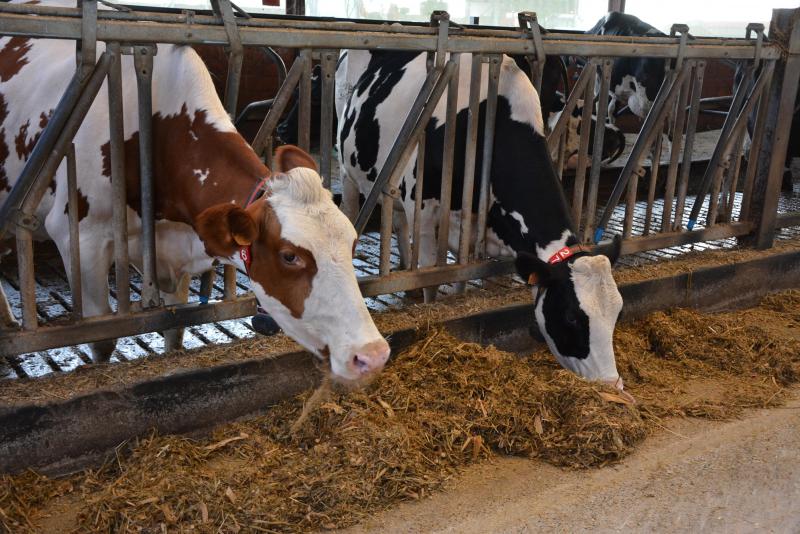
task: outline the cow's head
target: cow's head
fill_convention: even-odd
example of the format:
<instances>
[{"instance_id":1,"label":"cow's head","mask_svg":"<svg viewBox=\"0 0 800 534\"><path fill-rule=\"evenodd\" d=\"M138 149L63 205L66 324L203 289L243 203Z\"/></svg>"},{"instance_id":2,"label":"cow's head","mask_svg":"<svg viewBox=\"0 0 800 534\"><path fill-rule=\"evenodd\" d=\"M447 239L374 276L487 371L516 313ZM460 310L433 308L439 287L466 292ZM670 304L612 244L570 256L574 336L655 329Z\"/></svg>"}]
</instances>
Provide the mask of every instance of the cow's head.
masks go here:
<instances>
[{"instance_id":1,"label":"cow's head","mask_svg":"<svg viewBox=\"0 0 800 534\"><path fill-rule=\"evenodd\" d=\"M566 129L564 169L573 169L577 168L578 153L580 146L580 140L582 128L583 100L581 98L576 105L567 121ZM614 161L623 154L626 144L625 137L621 130L607 121L604 126L603 146L601 156L601 164L606 165ZM563 94L557 93L553 111L548 118L548 127L552 131L561 116L566 105ZM594 137L598 118L592 113L591 118L588 149L589 159L587 165L591 165L591 157L594 145ZM558 146L556 146L551 155L552 159L556 162L558 154Z\"/></svg>"},{"instance_id":2,"label":"cow's head","mask_svg":"<svg viewBox=\"0 0 800 534\"><path fill-rule=\"evenodd\" d=\"M613 332L622 307L623 301L612 275L612 265L619 256L621 241L617 238L608 249L594 255L584 252L576 254L565 261L553 264L543 261L533 254L522 252L518 254L516 261L517 271L526 280L535 279L537 284L534 289L535 301L535 315L540 333L557 359L565 367L588 380L596 380L615 385L622 390L622 381L617 371L613 345Z\"/></svg>"},{"instance_id":3,"label":"cow's head","mask_svg":"<svg viewBox=\"0 0 800 534\"><path fill-rule=\"evenodd\" d=\"M359 289L352 264L357 235L351 223L333 202L331 193L323 187L313 159L297 147L285 146L278 149L273 160L276 171L268 181L265 195L245 209L229 203L212 206L198 216L195 226L209 256L234 260L242 247L249 246L251 257L249 272L252 288L260 304L277 322L285 332L321 359L329 359L332 377L341 381L361 381L377 374L387 361L390 351L388 344L375 327Z\"/></svg>"}]
</instances>

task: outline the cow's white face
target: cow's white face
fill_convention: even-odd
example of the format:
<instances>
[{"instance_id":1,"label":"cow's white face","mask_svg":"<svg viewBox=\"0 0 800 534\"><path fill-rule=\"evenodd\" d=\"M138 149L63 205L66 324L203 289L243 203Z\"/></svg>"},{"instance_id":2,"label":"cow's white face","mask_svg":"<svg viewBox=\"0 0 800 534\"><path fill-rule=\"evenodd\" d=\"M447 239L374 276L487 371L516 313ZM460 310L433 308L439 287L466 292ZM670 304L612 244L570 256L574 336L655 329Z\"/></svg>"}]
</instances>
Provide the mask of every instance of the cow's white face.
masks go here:
<instances>
[{"instance_id":1,"label":"cow's white face","mask_svg":"<svg viewBox=\"0 0 800 534\"><path fill-rule=\"evenodd\" d=\"M612 275L610 258L604 255L580 255L576 259L551 265L530 254L520 254L517 261L518 271L526 277L535 272L540 284L534 288L536 322L544 340L561 365L586 379L606 382L622 389L622 380L617 370L613 346L613 332L623 304L622 298Z\"/></svg>"},{"instance_id":2,"label":"cow's white face","mask_svg":"<svg viewBox=\"0 0 800 534\"><path fill-rule=\"evenodd\" d=\"M333 202L331 193L323 188L320 176L310 168L289 166L279 163L277 168L290 169L285 174L276 172L268 182L265 197L255 202L245 210L232 205L220 205L207 209L198 219L198 230L210 255L221 256L228 252L214 247L212 234L226 224L229 229L223 233L230 237L228 243L238 256L238 245L249 245L252 259L249 270L252 288L260 304L276 321L286 333L320 358L329 360L332 377L341 381L361 381L377 374L388 360L390 350L388 344L378 331L365 305L356 280L352 259L357 235L351 223ZM210 210L224 211L226 221L213 214ZM276 155L276 160L285 155L284 151ZM284 147L296 151L296 147Z\"/></svg>"}]
</instances>

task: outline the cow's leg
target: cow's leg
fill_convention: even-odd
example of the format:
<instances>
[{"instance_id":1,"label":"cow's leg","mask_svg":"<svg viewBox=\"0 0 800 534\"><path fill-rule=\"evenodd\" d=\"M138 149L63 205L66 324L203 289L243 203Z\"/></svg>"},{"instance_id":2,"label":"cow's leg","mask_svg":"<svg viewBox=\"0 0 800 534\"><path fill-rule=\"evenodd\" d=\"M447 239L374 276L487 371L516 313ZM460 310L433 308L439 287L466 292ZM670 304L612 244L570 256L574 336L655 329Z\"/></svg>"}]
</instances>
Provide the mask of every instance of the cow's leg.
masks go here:
<instances>
[{"instance_id":1,"label":"cow's leg","mask_svg":"<svg viewBox=\"0 0 800 534\"><path fill-rule=\"evenodd\" d=\"M89 217L80 222L80 269L83 317L91 317L110 314L112 310L109 301L109 286L108 275L113 259L113 240L104 233L92 233L91 229L103 228L107 221L97 221ZM57 246L61 255L71 288L74 288L70 267L71 261L69 246L69 226L62 209L55 207L46 219L47 231ZM90 344L93 360L97 363L108 361L116 347L116 338L94 342Z\"/></svg>"},{"instance_id":2,"label":"cow's leg","mask_svg":"<svg viewBox=\"0 0 800 534\"><path fill-rule=\"evenodd\" d=\"M393 226L397 238L401 269L407 269L410 267L411 253L410 232L408 218L401 200L396 200L393 212Z\"/></svg>"},{"instance_id":3,"label":"cow's leg","mask_svg":"<svg viewBox=\"0 0 800 534\"><path fill-rule=\"evenodd\" d=\"M2 286L0 286L0 321L2 321L2 325L8 328L18 328L19 324L13 314L7 298Z\"/></svg>"},{"instance_id":4,"label":"cow's leg","mask_svg":"<svg viewBox=\"0 0 800 534\"><path fill-rule=\"evenodd\" d=\"M419 260L420 267L428 267L436 264L437 246L436 232L438 220L438 201L423 201L423 206L420 215L421 222L420 227ZM434 302L438 290L438 286L431 286L423 289L424 303Z\"/></svg>"},{"instance_id":5,"label":"cow's leg","mask_svg":"<svg viewBox=\"0 0 800 534\"><path fill-rule=\"evenodd\" d=\"M188 274L184 274L178 282L175 293L168 293L162 292L162 297L166 305L184 304L188 301L189 287L192 278ZM169 352L175 350L179 350L183 348L183 341L185 330L184 328L177 328L164 331L162 334L165 340L165 352Z\"/></svg>"}]
</instances>

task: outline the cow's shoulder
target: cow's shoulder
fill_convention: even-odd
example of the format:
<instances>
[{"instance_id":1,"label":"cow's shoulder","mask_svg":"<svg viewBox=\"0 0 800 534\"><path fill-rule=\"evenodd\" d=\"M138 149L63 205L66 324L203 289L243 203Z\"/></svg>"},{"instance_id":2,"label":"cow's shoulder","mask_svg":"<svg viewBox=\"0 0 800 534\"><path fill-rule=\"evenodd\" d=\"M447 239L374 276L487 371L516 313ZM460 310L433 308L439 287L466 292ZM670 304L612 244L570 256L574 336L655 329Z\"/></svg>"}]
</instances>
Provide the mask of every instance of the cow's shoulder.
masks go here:
<instances>
[{"instance_id":1,"label":"cow's shoulder","mask_svg":"<svg viewBox=\"0 0 800 534\"><path fill-rule=\"evenodd\" d=\"M503 55L498 91L499 96L503 97L507 100L510 107L510 119L519 122L530 124L538 135L544 135L544 128L540 100L536 91L530 79L511 57Z\"/></svg>"}]
</instances>

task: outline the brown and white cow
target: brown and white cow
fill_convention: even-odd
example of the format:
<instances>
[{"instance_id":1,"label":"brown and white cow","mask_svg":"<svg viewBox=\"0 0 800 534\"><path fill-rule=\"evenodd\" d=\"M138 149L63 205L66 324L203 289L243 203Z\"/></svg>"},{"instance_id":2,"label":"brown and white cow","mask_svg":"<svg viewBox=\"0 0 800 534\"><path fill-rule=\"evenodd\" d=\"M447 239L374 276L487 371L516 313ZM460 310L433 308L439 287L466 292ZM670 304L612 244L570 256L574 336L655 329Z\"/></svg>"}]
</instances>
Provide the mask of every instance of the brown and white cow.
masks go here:
<instances>
[{"instance_id":1,"label":"brown and white cow","mask_svg":"<svg viewBox=\"0 0 800 534\"><path fill-rule=\"evenodd\" d=\"M275 155L275 172L269 171L235 129L217 96L209 73L197 54L187 46L159 45L153 68L153 157L159 286L167 303L174 303L181 280L210 269L214 260L244 267L239 250L249 245L252 259L249 269L251 286L261 306L275 318L284 331L320 358L328 358L333 376L342 380L357 380L381 370L388 358L389 347L376 328L363 302L351 262L357 233L323 187L312 158L295 146L282 147ZM2 37L0 47L0 203L5 200L75 68L74 42ZM75 138L79 199L81 267L84 312L87 317L110 313L108 275L113 259L113 247L107 90L103 87ZM132 264L141 265L141 230L139 183L136 81L131 56L122 57L129 248ZM54 240L66 266L69 262L66 171L63 163L36 214L46 222L37 238ZM107 360L116 345L114 340L92 345L96 360ZM264 196L246 207L246 203L260 180L269 175ZM105 48L98 42L98 54Z\"/></svg>"}]
</instances>

